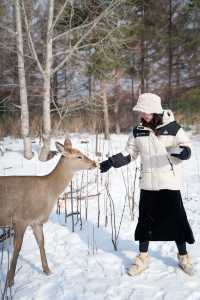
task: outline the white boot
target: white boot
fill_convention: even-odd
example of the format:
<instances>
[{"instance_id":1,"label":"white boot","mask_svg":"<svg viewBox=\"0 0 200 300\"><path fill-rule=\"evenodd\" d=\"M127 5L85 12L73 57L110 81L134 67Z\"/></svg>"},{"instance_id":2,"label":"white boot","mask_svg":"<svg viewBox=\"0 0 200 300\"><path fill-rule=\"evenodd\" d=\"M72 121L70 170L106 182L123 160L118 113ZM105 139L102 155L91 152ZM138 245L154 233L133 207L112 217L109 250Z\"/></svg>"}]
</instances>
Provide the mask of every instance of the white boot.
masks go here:
<instances>
[{"instance_id":1,"label":"white boot","mask_svg":"<svg viewBox=\"0 0 200 300\"><path fill-rule=\"evenodd\" d=\"M189 275L191 275L191 277L194 273L194 272L192 264L191 259L188 254L184 255L181 255L177 254L178 262L179 260L179 265L183 271Z\"/></svg>"},{"instance_id":2,"label":"white boot","mask_svg":"<svg viewBox=\"0 0 200 300\"><path fill-rule=\"evenodd\" d=\"M136 256L134 264L132 265L131 266L128 270L128 274L131 276L135 276L135 275L139 274L149 267L150 259L147 252L142 252L140 253Z\"/></svg>"}]
</instances>

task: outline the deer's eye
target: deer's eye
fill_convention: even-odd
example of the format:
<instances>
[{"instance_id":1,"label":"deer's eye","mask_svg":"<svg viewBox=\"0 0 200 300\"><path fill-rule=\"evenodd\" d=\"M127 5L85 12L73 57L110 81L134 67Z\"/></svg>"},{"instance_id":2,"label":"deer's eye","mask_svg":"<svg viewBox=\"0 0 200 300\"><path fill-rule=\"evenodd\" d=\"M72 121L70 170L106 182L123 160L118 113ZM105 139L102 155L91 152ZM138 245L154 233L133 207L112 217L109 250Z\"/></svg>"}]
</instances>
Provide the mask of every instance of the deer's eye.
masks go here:
<instances>
[{"instance_id":1,"label":"deer's eye","mask_svg":"<svg viewBox=\"0 0 200 300\"><path fill-rule=\"evenodd\" d=\"M82 156L79 156L76 158L81 159L82 159Z\"/></svg>"}]
</instances>

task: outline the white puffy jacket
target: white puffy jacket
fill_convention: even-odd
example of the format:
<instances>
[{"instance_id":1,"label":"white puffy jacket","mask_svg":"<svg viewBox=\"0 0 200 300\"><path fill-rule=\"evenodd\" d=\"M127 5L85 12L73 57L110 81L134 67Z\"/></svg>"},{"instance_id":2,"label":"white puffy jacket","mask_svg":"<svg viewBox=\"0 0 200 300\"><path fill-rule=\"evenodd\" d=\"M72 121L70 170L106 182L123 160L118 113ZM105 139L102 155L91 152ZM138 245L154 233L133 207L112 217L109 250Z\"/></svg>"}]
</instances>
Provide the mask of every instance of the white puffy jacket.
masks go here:
<instances>
[{"instance_id":1,"label":"white puffy jacket","mask_svg":"<svg viewBox=\"0 0 200 300\"><path fill-rule=\"evenodd\" d=\"M169 110L164 110L163 120L163 124L157 127L159 131L159 136L156 136L154 132L149 128L140 125L135 128L128 140L125 150L129 155L130 153L132 159L136 159L140 153L141 159L141 165L140 188L147 190L158 190L163 189L180 190L182 185L182 162L181 160L170 155L170 153L175 153L180 145L191 147L190 141L184 130L181 127L174 119L173 113Z\"/></svg>"}]
</instances>

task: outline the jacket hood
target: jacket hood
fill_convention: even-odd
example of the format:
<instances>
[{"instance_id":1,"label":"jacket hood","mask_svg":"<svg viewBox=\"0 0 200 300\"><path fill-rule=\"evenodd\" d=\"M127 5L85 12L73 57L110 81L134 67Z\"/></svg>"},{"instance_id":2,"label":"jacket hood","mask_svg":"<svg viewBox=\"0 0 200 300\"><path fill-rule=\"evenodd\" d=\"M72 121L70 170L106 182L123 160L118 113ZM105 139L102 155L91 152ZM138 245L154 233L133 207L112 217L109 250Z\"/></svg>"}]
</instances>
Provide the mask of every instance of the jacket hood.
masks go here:
<instances>
[{"instance_id":1,"label":"jacket hood","mask_svg":"<svg viewBox=\"0 0 200 300\"><path fill-rule=\"evenodd\" d=\"M171 122L175 121L174 115L172 111L169 109L165 109L167 110L163 110L163 124L159 125L157 128L164 126L167 124L171 123Z\"/></svg>"}]
</instances>

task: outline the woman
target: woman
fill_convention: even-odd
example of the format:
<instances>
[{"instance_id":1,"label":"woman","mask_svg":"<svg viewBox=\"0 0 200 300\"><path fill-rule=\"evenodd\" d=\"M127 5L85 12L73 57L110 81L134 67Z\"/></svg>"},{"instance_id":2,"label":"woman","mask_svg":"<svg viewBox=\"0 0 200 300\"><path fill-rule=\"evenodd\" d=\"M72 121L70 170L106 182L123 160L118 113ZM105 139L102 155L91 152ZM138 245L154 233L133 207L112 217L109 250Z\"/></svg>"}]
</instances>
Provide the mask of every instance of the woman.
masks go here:
<instances>
[{"instance_id":1,"label":"woman","mask_svg":"<svg viewBox=\"0 0 200 300\"><path fill-rule=\"evenodd\" d=\"M192 275L192 264L186 248L186 242L193 244L194 240L193 234L187 219L180 192L182 180L182 173L181 169L182 161L190 158L191 154L191 144L186 134L179 124L174 119L173 113L169 110L163 110L161 104L161 100L159 96L149 93L140 94L137 104L132 110L140 112L141 124L133 129L133 132L129 138L124 152L119 153L100 163L100 168L101 172L106 172L112 167L118 168L127 164L132 160L136 159L140 153L141 158L140 195L138 223L135 232L135 240L139 240L139 253L136 257L134 264L128 269L128 274L132 276L140 273L149 266L149 261L148 251L149 241L175 241L178 249L177 255L180 267L187 273Z\"/></svg>"}]
</instances>

